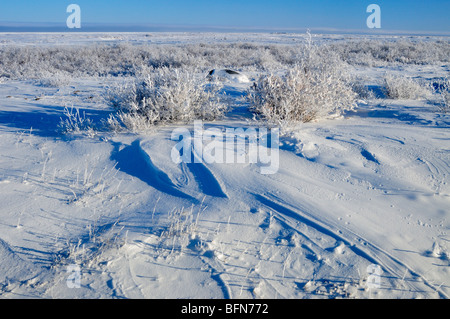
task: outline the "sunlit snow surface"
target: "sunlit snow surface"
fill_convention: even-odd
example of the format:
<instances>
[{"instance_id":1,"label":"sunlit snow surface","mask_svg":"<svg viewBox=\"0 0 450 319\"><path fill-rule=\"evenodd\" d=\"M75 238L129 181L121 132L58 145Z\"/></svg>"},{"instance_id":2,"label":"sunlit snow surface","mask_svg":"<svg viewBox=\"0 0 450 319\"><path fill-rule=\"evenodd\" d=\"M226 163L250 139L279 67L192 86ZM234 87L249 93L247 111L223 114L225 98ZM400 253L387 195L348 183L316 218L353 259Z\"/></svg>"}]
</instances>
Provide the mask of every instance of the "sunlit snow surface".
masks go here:
<instances>
[{"instance_id":1,"label":"sunlit snow surface","mask_svg":"<svg viewBox=\"0 0 450 319\"><path fill-rule=\"evenodd\" d=\"M76 78L59 86L44 86L36 80L2 79L0 85L0 298L365 298L446 298L450 296L450 180L450 116L436 111L436 105L426 100L393 100L375 97L359 103L355 110L340 117L303 124L280 137L279 169L276 174L262 175L258 163L173 163L170 153L177 142L170 139L173 129L182 126L192 131L194 124L166 126L140 133L102 131L64 134L58 126L72 107L98 124L113 111L102 100L103 89L118 78ZM180 33L82 34L0 34L0 46L43 46L127 42L131 44L243 43L288 45L305 42L304 34L196 34ZM382 76L388 71L428 80L445 76L450 70L449 64L417 65L390 64L383 67L353 67L353 72L375 87L381 83ZM204 123L205 128L260 128L261 123L254 121L241 97L251 83L224 82L224 89L234 107L223 120ZM359 39L363 36L324 35L313 38L319 42ZM73 265L79 266L79 277L74 276ZM255 71L246 73L250 79L258 75ZM377 265L382 273L372 273ZM79 278L80 288L73 288Z\"/></svg>"}]
</instances>

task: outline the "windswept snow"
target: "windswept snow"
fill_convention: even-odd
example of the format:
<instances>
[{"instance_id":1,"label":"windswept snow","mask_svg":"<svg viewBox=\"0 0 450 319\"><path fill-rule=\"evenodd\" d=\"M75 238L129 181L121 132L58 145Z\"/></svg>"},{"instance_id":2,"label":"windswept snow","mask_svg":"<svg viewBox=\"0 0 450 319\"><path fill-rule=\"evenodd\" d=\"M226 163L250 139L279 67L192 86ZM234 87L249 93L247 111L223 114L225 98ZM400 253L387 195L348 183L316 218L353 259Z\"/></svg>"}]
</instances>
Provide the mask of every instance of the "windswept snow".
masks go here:
<instances>
[{"instance_id":1,"label":"windswept snow","mask_svg":"<svg viewBox=\"0 0 450 319\"><path fill-rule=\"evenodd\" d=\"M0 297L5 298L386 298L448 298L450 294L450 180L450 115L436 111L436 107L425 100L396 100L372 98L340 117L303 124L280 136L279 168L276 174L260 174L261 163L175 163L170 155L177 142L171 139L172 130L181 127L193 132L193 124L166 125L141 133L101 131L62 133L58 126L73 105L81 116L98 123L112 112L101 100L103 90L114 78L81 78L55 88L30 81L9 79L0 84ZM262 127L261 123L253 120L241 98L252 82L224 80L224 90L233 108L223 120L203 123L206 129ZM124 35L103 35L101 41L159 41L169 43L185 43L189 35ZM448 64L423 67L410 67L398 71L426 79L441 77L450 71ZM366 77L366 85L379 84L385 68L360 67L355 72ZM2 44L20 43L35 44L30 35L5 35ZM260 42L288 43L295 36L279 35L259 35ZM57 40L55 35L38 35L40 45L50 45ZM73 35L78 42L99 40L98 35ZM225 35L210 35L208 41L223 39ZM72 269L79 269L79 289ZM379 286L373 286L374 276L379 276ZM239 39L244 35L226 35L230 39ZM256 41L257 35L246 35Z\"/></svg>"}]
</instances>

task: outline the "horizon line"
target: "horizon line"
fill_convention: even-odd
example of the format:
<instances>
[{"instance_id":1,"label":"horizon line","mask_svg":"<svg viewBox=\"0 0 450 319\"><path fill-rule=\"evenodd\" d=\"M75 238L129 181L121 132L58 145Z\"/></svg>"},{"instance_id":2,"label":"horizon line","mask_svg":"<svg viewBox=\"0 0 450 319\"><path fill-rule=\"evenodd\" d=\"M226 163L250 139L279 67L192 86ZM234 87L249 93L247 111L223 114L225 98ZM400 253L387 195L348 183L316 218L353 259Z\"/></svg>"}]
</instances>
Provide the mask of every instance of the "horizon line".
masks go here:
<instances>
[{"instance_id":1,"label":"horizon line","mask_svg":"<svg viewBox=\"0 0 450 319\"><path fill-rule=\"evenodd\" d=\"M0 21L0 33L93 33L98 32L107 33L128 32L126 33L149 32L191 32L246 33L250 32L261 33L304 33L308 31L319 33L357 34L372 35L402 35L431 36L450 36L450 31L424 30L396 30L380 28L381 29L349 29L329 27L273 27L251 26L228 26L197 24L174 24L124 23L120 24L104 23L83 23L82 28L76 29L68 29L65 23L57 22L30 22Z\"/></svg>"}]
</instances>

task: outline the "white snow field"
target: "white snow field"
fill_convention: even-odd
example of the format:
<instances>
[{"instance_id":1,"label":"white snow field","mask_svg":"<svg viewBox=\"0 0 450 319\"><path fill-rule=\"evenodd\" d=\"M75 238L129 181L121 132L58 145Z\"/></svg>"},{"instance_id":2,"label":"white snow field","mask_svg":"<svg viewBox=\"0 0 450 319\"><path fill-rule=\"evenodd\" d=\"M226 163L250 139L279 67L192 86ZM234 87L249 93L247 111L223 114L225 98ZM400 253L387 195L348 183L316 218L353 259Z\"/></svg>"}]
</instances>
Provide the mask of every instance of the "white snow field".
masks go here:
<instances>
[{"instance_id":1,"label":"white snow field","mask_svg":"<svg viewBox=\"0 0 450 319\"><path fill-rule=\"evenodd\" d=\"M235 299L358 298L445 299L450 296L450 116L436 106L437 92L425 98L393 99L381 93L385 72L431 83L450 74L449 53L428 63L405 63L394 60L372 65L349 63L349 69L373 91L352 110L341 115L300 124L281 133L278 169L275 174L261 174L261 163L175 163L170 156L177 141L170 138L174 128L194 129L194 122L165 124L139 131L101 129L100 124L115 112L103 99L105 87L124 80L122 76L67 73L55 75L50 67L42 71L42 78L26 75L28 66L23 51L32 52L38 48L89 46L97 43L158 46L206 45L229 45L246 42L250 46L277 45L280 52L304 41L304 35L286 34L186 34L182 33L130 34L0 34L0 51L12 48L22 76L6 75L7 66L0 64L0 154L0 298L192 298ZM262 128L265 124L251 113L244 95L257 76L267 70L253 66L211 65L205 63L198 75L205 77L211 69L234 68L249 77L250 83L222 80L229 110L222 119L203 121L204 128ZM423 41L448 45L448 38L380 37L365 38L357 35L316 35L317 43L344 43L348 41ZM282 64L273 63L271 70L282 71ZM61 120L73 120L61 126Z\"/></svg>"}]
</instances>

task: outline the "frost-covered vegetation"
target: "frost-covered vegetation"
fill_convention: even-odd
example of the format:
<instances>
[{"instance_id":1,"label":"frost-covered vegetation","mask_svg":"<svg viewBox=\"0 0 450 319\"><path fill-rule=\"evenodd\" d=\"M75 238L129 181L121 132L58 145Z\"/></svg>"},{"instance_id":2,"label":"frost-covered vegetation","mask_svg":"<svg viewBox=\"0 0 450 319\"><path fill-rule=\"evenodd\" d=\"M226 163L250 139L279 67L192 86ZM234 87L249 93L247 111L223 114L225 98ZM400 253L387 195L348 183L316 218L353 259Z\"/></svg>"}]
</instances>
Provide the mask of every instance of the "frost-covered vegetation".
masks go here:
<instances>
[{"instance_id":1,"label":"frost-covered vegetation","mask_svg":"<svg viewBox=\"0 0 450 319\"><path fill-rule=\"evenodd\" d=\"M222 116L227 108L219 99L217 92L220 88L216 86L208 85L204 77L198 77L195 72L179 69L164 68L152 69L135 81L128 83L119 84L109 89L106 95L106 100L118 113L117 117L111 117L108 122L117 128L120 122L128 128L134 131L157 124L175 122L188 122L196 119L209 120L214 120Z\"/></svg>"},{"instance_id":2,"label":"frost-covered vegetation","mask_svg":"<svg viewBox=\"0 0 450 319\"><path fill-rule=\"evenodd\" d=\"M358 40L342 42L328 45L333 51L337 52L342 59L352 65L373 66L385 66L392 63L399 64L408 64L425 65L440 62L446 63L450 61L450 42L446 40L428 41L415 39L411 40L400 39L400 40L373 40Z\"/></svg>"},{"instance_id":3,"label":"frost-covered vegetation","mask_svg":"<svg viewBox=\"0 0 450 319\"><path fill-rule=\"evenodd\" d=\"M250 92L251 108L269 122L277 124L288 124L298 122L308 122L332 114L353 108L355 104L356 94L353 90L349 75L345 65L338 56L315 47L310 43L305 48L303 57L283 75L272 73L261 76L253 86Z\"/></svg>"},{"instance_id":4,"label":"frost-covered vegetation","mask_svg":"<svg viewBox=\"0 0 450 319\"><path fill-rule=\"evenodd\" d=\"M438 94L437 104L440 111L445 113L450 112L450 78L446 77L446 78L439 81L438 81L436 90Z\"/></svg>"},{"instance_id":5,"label":"frost-covered vegetation","mask_svg":"<svg viewBox=\"0 0 450 319\"><path fill-rule=\"evenodd\" d=\"M313 45L310 34L304 42L290 45L284 44L228 43L141 44L133 45L129 43L51 46L34 47L13 45L0 47L0 79L34 79L42 87L60 87L69 85L74 79L82 77L118 78L120 83L107 89L106 102L116 110L117 114L108 120L109 126L118 129L125 126L135 132L160 123L190 121L195 119L214 120L224 114L226 106L219 101L217 89L206 83L205 75L209 70L217 68L229 68L258 75L247 97L250 106L261 118L271 123L306 122L334 113L350 109L354 106L356 94L363 98L372 96L370 90L356 80L350 81L349 66L422 65L450 62L450 42L445 40L409 39L392 40L352 40L317 43ZM431 83L420 83L408 77L386 75L382 84L386 97L394 99L414 99L429 98L433 92ZM436 92L438 109L444 111L448 109L448 88Z\"/></svg>"},{"instance_id":6,"label":"frost-covered vegetation","mask_svg":"<svg viewBox=\"0 0 450 319\"><path fill-rule=\"evenodd\" d=\"M416 99L425 98L432 93L431 89L431 85L428 83L422 83L415 79L403 76L396 76L391 74L387 74L384 78L384 85L387 98L398 99Z\"/></svg>"},{"instance_id":7,"label":"frost-covered vegetation","mask_svg":"<svg viewBox=\"0 0 450 319\"><path fill-rule=\"evenodd\" d=\"M187 68L195 66L203 70L220 67L225 67L249 70L272 70L297 64L304 55L305 43L289 45L273 44L236 43L231 44L215 43L202 44L198 43L193 44L153 45L133 45L125 43L111 45L103 44L71 46L67 45L45 47L11 46L0 47L0 76L11 78L37 78L57 74L61 77L65 75L73 77L86 76L134 76L144 67L160 68L164 67L175 68ZM351 40L333 43L319 44L320 51L337 53L342 60L352 65L385 65L389 63L416 64L427 64L439 62L450 62L450 42L442 40L432 41L417 41L401 40L397 41L379 40Z\"/></svg>"},{"instance_id":8,"label":"frost-covered vegetation","mask_svg":"<svg viewBox=\"0 0 450 319\"><path fill-rule=\"evenodd\" d=\"M300 47L295 46L243 44L195 44L173 45L131 45L123 42L123 44L107 45L63 46L41 47L18 47L12 46L0 47L0 75L9 78L35 78L40 79L50 73L75 77L86 76L135 76L144 68L186 68L197 67L203 70L219 67L241 68L257 70L279 67L295 63Z\"/></svg>"}]
</instances>

